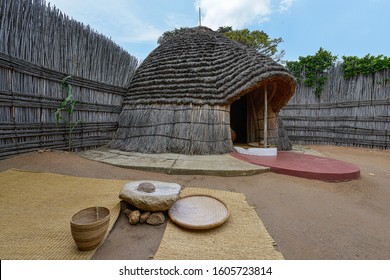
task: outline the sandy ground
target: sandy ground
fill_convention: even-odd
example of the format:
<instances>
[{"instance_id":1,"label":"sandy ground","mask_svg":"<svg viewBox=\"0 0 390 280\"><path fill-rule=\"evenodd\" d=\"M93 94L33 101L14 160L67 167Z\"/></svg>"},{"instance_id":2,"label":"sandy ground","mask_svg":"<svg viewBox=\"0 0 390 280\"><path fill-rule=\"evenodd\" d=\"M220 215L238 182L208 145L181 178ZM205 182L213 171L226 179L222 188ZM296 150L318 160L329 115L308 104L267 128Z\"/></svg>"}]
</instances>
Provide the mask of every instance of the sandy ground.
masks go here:
<instances>
[{"instance_id":1,"label":"sandy ground","mask_svg":"<svg viewBox=\"0 0 390 280\"><path fill-rule=\"evenodd\" d=\"M250 205L254 206L258 214L286 259L390 259L390 151L383 151L366 149L328 146L309 146L310 148L320 152L325 156L353 163L361 168L361 178L353 181L333 183L304 179L271 173L240 177L225 177L194 175L171 175L139 171L121 168L81 158L77 154L59 151L39 153L35 152L22 155L0 161L0 171L15 168L87 177L132 180L148 179L175 182L187 187L200 187L234 191L244 193ZM156 251L164 231L165 225L157 226L142 225L130 226L122 213L108 238L95 254L94 259L150 259Z\"/></svg>"}]
</instances>

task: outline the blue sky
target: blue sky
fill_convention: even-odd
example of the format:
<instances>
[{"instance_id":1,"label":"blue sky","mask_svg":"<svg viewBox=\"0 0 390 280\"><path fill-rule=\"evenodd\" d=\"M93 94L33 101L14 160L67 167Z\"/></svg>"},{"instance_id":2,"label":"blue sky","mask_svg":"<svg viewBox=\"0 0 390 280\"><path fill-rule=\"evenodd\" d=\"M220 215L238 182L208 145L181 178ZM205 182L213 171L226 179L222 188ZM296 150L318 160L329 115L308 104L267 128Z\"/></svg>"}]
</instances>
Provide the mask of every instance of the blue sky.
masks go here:
<instances>
[{"instance_id":1,"label":"blue sky","mask_svg":"<svg viewBox=\"0 0 390 280\"><path fill-rule=\"evenodd\" d=\"M198 6L202 6L202 24L215 30L220 26L231 26L235 29L263 30L273 38L281 37L284 41L279 47L286 52L284 60L297 60L299 56L314 55L321 46L340 58L344 55L355 55L361 57L367 54L390 56L390 0L384 0L173 0L82 0L46 0L51 6L55 6L70 17L92 27L96 31L109 37L135 57L142 60L157 46L157 39L165 31L181 27L192 27L198 25Z\"/></svg>"}]
</instances>

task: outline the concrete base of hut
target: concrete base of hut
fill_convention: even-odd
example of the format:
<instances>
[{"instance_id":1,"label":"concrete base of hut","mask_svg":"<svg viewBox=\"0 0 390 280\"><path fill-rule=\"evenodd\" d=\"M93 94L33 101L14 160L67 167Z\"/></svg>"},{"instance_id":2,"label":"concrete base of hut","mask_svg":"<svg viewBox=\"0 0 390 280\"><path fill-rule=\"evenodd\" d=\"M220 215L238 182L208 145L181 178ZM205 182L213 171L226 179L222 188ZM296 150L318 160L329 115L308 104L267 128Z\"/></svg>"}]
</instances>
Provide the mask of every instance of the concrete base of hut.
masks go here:
<instances>
[{"instance_id":1,"label":"concrete base of hut","mask_svg":"<svg viewBox=\"0 0 390 280\"><path fill-rule=\"evenodd\" d=\"M163 154L146 154L134 152L129 152L105 148L84 151L79 153L83 157L93 160L121 167L162 173L188 175L188 174L195 175L234 176L244 176L258 174L270 171L270 168L252 164L235 158L229 154L217 155L189 155L165 153Z\"/></svg>"},{"instance_id":2,"label":"concrete base of hut","mask_svg":"<svg viewBox=\"0 0 390 280\"><path fill-rule=\"evenodd\" d=\"M220 155L191 155L193 156L178 154L145 154L133 152L127 152L104 148L100 148L95 150L90 150L79 153L83 157L93 160L117 166L126 168L171 174L192 175L237 176L244 176L257 174L271 171L277 173L298 177L328 181L346 181L360 178L360 170L357 166L344 162L312 154L316 151L306 151L298 150L294 152L278 152L276 156L258 156L241 154L237 152Z\"/></svg>"}]
</instances>

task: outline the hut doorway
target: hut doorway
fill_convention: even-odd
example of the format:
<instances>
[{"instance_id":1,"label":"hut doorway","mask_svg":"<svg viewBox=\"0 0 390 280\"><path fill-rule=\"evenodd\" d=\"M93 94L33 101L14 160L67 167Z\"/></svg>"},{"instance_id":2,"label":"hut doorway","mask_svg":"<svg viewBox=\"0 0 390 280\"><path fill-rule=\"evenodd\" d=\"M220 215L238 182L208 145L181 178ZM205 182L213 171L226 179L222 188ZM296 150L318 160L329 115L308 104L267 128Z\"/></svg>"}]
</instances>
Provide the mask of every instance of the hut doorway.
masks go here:
<instances>
[{"instance_id":1,"label":"hut doorway","mask_svg":"<svg viewBox=\"0 0 390 280\"><path fill-rule=\"evenodd\" d=\"M242 96L237 100L230 104L230 125L236 134L236 139L233 144L238 145L242 144L245 145L264 147L276 147L282 150L291 150L291 143L284 131L279 129L279 126L282 126L278 117L278 112L274 112L275 101L274 97L276 96L277 84L275 83L268 83L268 85L263 84Z\"/></svg>"},{"instance_id":2,"label":"hut doorway","mask_svg":"<svg viewBox=\"0 0 390 280\"><path fill-rule=\"evenodd\" d=\"M256 88L231 104L230 113L230 121L231 127L236 133L236 139L233 144L242 144L255 143L259 145L267 141L264 136L264 129L267 129L267 140L269 137L273 145L277 136L274 134L277 133L276 114L271 110L267 110L265 104L265 91L263 86ZM266 121L267 125L265 126L264 118ZM269 105L269 100L267 100L267 104ZM267 116L265 117L265 111Z\"/></svg>"},{"instance_id":3,"label":"hut doorway","mask_svg":"<svg viewBox=\"0 0 390 280\"><path fill-rule=\"evenodd\" d=\"M247 99L247 95L243 95L241 98L233 102L230 107L230 122L231 128L235 131L236 135L236 139L235 139L234 143L248 143L247 122L247 110L248 105L247 104L248 100Z\"/></svg>"}]
</instances>

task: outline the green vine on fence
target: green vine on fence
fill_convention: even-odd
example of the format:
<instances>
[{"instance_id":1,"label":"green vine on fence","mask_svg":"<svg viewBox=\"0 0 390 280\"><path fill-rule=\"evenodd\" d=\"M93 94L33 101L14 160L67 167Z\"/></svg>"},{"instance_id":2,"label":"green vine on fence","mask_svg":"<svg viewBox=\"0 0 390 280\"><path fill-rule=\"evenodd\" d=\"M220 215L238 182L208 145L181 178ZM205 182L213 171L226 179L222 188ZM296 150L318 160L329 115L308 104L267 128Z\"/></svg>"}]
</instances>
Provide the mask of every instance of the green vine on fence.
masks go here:
<instances>
[{"instance_id":1,"label":"green vine on fence","mask_svg":"<svg viewBox=\"0 0 390 280\"><path fill-rule=\"evenodd\" d=\"M298 61L287 61L286 64L287 67L296 78L299 84L302 80L306 86L313 87L315 88L315 93L317 97L320 97L324 87L325 82L327 79L327 73L330 67L333 65L337 58L337 56L333 56L330 52L320 48L315 55L309 55L305 57L300 56Z\"/></svg>"},{"instance_id":2,"label":"green vine on fence","mask_svg":"<svg viewBox=\"0 0 390 280\"><path fill-rule=\"evenodd\" d=\"M80 102L74 99L73 91L72 87L68 82L68 80L72 77L70 76L66 76L62 81L62 89L65 89L67 92L67 96L57 108L55 112L56 122L57 127L58 127L61 120L65 123L68 131L68 150L71 151L72 133L74 129L81 121L79 121L73 122L73 115L75 107L76 104L80 103ZM68 115L65 119L63 116L63 111L64 112Z\"/></svg>"},{"instance_id":3,"label":"green vine on fence","mask_svg":"<svg viewBox=\"0 0 390 280\"><path fill-rule=\"evenodd\" d=\"M313 56L299 57L299 61L287 61L286 66L296 78L298 83L304 82L305 85L311 87L315 87L315 93L319 98L322 93L327 76L326 74L330 67L334 66L337 56L333 56L330 52L320 48L318 52ZM386 69L390 69L390 57L382 55L374 56L368 54L361 58L354 56L342 56L343 62L341 62L343 73L345 79L351 78L359 75L363 75L367 76ZM390 77L386 77L384 81L386 83L390 81Z\"/></svg>"},{"instance_id":4,"label":"green vine on fence","mask_svg":"<svg viewBox=\"0 0 390 280\"><path fill-rule=\"evenodd\" d=\"M390 57L385 56L381 55L375 56L368 54L362 58L355 56L343 56L343 61L342 65L345 78L350 78L362 74L366 76L390 68ZM388 82L388 77L387 80Z\"/></svg>"}]
</instances>

